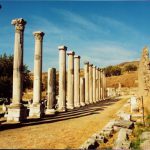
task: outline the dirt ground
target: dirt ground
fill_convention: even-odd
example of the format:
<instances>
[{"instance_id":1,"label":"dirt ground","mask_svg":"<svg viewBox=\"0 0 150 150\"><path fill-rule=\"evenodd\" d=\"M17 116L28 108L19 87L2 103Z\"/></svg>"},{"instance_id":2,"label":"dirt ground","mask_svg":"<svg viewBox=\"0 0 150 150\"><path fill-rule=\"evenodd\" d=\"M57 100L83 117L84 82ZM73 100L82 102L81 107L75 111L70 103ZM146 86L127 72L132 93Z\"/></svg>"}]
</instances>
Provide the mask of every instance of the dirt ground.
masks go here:
<instances>
[{"instance_id":1,"label":"dirt ground","mask_svg":"<svg viewBox=\"0 0 150 150\"><path fill-rule=\"evenodd\" d=\"M50 116L42 120L38 120L37 122L32 120L23 124L21 127L17 127L13 129L1 128L0 135L0 148L11 148L9 149L16 148L18 149L23 148L50 148L48 149L55 148L59 149L62 148L64 149L69 148L79 148L81 144L83 144L85 140L91 136L91 135L100 130L101 130L110 119L115 118L115 114L123 105L126 101L127 99L123 98L125 99L115 100L105 101L85 107L71 111L59 114L55 116Z\"/></svg>"}]
</instances>

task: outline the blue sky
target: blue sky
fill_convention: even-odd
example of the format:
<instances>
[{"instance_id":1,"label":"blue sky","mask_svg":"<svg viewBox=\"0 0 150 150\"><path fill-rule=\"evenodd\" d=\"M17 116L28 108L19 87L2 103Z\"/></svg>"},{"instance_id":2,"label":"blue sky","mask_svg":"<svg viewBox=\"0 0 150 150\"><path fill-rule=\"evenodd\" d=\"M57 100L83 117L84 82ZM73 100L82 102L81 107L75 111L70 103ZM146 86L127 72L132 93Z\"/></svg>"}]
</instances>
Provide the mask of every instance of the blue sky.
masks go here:
<instances>
[{"instance_id":1,"label":"blue sky","mask_svg":"<svg viewBox=\"0 0 150 150\"><path fill-rule=\"evenodd\" d=\"M24 63L28 65L29 69L33 70L34 58L34 39L32 32L42 30L45 34L43 44L43 71L47 71L48 67L54 67L58 68L58 45L66 45L68 50L74 50L76 54L81 56L81 68L85 60L88 60L95 65L101 67L120 63L125 61L138 60L140 57L141 51L144 46L150 46L150 2L118 1L110 2L112 1L41 1L21 1L23 2L15 1L0 1L2 8L0 11L0 54L5 52L8 54L13 54L14 38L14 28L11 24L11 20L15 18L23 18L28 22L25 29L24 48Z\"/></svg>"}]
</instances>

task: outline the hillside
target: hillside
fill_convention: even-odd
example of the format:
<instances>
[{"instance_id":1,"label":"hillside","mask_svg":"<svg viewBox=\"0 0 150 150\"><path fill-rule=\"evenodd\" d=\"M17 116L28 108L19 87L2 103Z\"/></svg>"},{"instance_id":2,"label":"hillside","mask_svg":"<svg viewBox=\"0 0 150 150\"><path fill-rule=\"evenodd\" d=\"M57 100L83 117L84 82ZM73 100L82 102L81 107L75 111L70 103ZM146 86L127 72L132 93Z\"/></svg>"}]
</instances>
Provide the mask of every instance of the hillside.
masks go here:
<instances>
[{"instance_id":1,"label":"hillside","mask_svg":"<svg viewBox=\"0 0 150 150\"><path fill-rule=\"evenodd\" d=\"M118 83L121 83L122 87L137 87L138 85L137 81L138 79L138 72L136 71L131 72L127 73L127 72L119 76L117 76L107 77L107 81L106 79L107 83L107 87L118 87Z\"/></svg>"}]
</instances>

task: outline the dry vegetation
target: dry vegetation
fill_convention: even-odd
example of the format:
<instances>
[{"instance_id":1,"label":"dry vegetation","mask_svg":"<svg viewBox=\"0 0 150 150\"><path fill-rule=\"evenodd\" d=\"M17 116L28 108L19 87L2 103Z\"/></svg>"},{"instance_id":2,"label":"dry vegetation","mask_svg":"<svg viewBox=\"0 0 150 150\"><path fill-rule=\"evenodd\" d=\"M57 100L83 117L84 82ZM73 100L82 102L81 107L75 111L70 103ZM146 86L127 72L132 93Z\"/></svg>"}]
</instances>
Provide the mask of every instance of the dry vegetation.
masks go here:
<instances>
[{"instance_id":1,"label":"dry vegetation","mask_svg":"<svg viewBox=\"0 0 150 150\"><path fill-rule=\"evenodd\" d=\"M116 87L116 88L118 87L118 83L121 83L122 87L136 87L138 86L137 82L138 78L138 72L136 71L131 72L127 73L127 72L122 75L118 76L107 77L107 87Z\"/></svg>"}]
</instances>

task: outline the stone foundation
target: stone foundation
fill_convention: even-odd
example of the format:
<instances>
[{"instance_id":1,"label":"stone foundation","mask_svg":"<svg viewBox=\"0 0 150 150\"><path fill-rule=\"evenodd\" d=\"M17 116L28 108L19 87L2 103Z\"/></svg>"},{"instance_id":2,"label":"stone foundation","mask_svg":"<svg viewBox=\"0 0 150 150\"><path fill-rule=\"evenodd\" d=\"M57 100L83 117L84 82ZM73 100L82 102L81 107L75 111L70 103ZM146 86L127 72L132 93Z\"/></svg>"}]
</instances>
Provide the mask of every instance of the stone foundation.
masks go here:
<instances>
[{"instance_id":1,"label":"stone foundation","mask_svg":"<svg viewBox=\"0 0 150 150\"><path fill-rule=\"evenodd\" d=\"M45 114L50 115L56 114L54 113L56 112L55 109L46 109Z\"/></svg>"},{"instance_id":2,"label":"stone foundation","mask_svg":"<svg viewBox=\"0 0 150 150\"><path fill-rule=\"evenodd\" d=\"M44 106L43 106L40 104L34 105L34 104L30 106L29 117L34 117L39 118L43 116L44 114Z\"/></svg>"},{"instance_id":3,"label":"stone foundation","mask_svg":"<svg viewBox=\"0 0 150 150\"><path fill-rule=\"evenodd\" d=\"M9 122L13 121L11 122L20 122L26 120L27 116L27 107L22 106L24 105L19 106L15 106L11 105L13 106L10 105L8 108L7 122L11 121Z\"/></svg>"}]
</instances>

